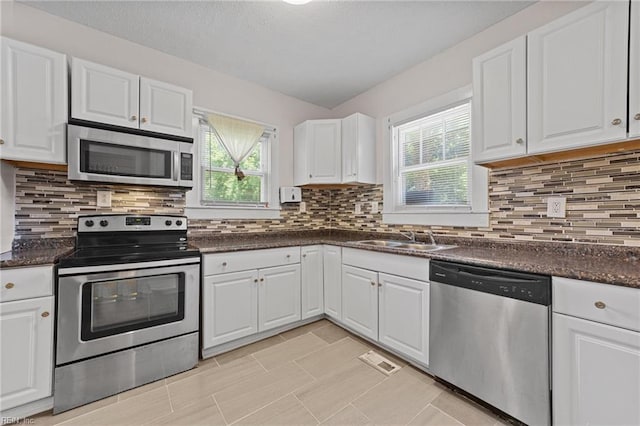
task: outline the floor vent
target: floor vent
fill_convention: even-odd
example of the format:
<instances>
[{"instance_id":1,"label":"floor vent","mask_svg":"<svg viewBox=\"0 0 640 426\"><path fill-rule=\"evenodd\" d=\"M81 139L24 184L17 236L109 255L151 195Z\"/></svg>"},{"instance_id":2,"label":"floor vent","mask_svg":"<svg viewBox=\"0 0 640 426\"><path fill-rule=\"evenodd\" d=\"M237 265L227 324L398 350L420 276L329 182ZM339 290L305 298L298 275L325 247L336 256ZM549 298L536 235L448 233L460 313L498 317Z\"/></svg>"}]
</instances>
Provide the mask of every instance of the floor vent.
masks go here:
<instances>
[{"instance_id":1,"label":"floor vent","mask_svg":"<svg viewBox=\"0 0 640 426\"><path fill-rule=\"evenodd\" d=\"M401 367L387 359L381 355L373 351L370 351L358 357L363 361L373 367L385 374L390 375L398 371Z\"/></svg>"}]
</instances>

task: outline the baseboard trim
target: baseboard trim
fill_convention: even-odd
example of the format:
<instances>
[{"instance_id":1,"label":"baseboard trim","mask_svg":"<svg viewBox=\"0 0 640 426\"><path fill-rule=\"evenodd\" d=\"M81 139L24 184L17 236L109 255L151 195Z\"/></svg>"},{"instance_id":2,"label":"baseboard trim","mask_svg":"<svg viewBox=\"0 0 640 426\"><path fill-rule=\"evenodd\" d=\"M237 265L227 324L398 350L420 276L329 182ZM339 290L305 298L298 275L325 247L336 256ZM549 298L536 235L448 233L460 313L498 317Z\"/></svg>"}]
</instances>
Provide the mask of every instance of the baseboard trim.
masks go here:
<instances>
[{"instance_id":1,"label":"baseboard trim","mask_svg":"<svg viewBox=\"0 0 640 426\"><path fill-rule=\"evenodd\" d=\"M0 419L3 424L18 423L26 418L26 417L35 415L53 409L53 397L48 397L0 412Z\"/></svg>"}]
</instances>

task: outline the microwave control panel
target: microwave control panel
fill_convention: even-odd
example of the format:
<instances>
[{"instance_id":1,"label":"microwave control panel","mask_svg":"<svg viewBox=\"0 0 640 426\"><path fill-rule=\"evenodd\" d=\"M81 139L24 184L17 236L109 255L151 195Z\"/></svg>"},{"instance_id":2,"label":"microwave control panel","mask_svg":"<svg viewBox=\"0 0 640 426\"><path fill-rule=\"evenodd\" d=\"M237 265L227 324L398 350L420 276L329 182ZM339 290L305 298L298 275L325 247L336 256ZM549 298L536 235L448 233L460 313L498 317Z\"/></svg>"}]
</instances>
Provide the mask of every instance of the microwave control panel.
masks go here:
<instances>
[{"instance_id":1,"label":"microwave control panel","mask_svg":"<svg viewBox=\"0 0 640 426\"><path fill-rule=\"evenodd\" d=\"M181 153L181 160L180 164L181 170L180 175L180 179L190 181L193 179L193 155L189 153Z\"/></svg>"}]
</instances>

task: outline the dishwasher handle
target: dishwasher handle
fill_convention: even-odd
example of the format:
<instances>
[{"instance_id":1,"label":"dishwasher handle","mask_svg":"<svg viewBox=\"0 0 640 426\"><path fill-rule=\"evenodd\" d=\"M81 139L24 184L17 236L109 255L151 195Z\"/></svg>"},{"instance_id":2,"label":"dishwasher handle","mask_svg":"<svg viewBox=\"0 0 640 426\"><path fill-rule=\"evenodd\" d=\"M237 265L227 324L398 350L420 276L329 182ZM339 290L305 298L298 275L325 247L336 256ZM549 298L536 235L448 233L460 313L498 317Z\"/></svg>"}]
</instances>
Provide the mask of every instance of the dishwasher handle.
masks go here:
<instances>
[{"instance_id":1,"label":"dishwasher handle","mask_svg":"<svg viewBox=\"0 0 640 426\"><path fill-rule=\"evenodd\" d=\"M550 276L517 272L441 261L430 261L430 281L511 298L547 306L551 305L551 280Z\"/></svg>"}]
</instances>

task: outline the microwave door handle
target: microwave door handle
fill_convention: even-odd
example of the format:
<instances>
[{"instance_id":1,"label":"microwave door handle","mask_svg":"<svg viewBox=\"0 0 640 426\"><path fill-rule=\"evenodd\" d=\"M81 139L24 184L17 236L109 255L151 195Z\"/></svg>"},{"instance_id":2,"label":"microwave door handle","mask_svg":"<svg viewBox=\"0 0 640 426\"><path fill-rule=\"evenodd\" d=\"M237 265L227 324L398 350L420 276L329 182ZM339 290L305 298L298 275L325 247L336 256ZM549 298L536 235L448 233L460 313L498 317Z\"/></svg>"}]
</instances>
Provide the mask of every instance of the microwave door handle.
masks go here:
<instances>
[{"instance_id":1,"label":"microwave door handle","mask_svg":"<svg viewBox=\"0 0 640 426\"><path fill-rule=\"evenodd\" d=\"M173 179L174 181L178 181L179 179L180 165L180 152L176 151L174 151L173 156Z\"/></svg>"}]
</instances>

